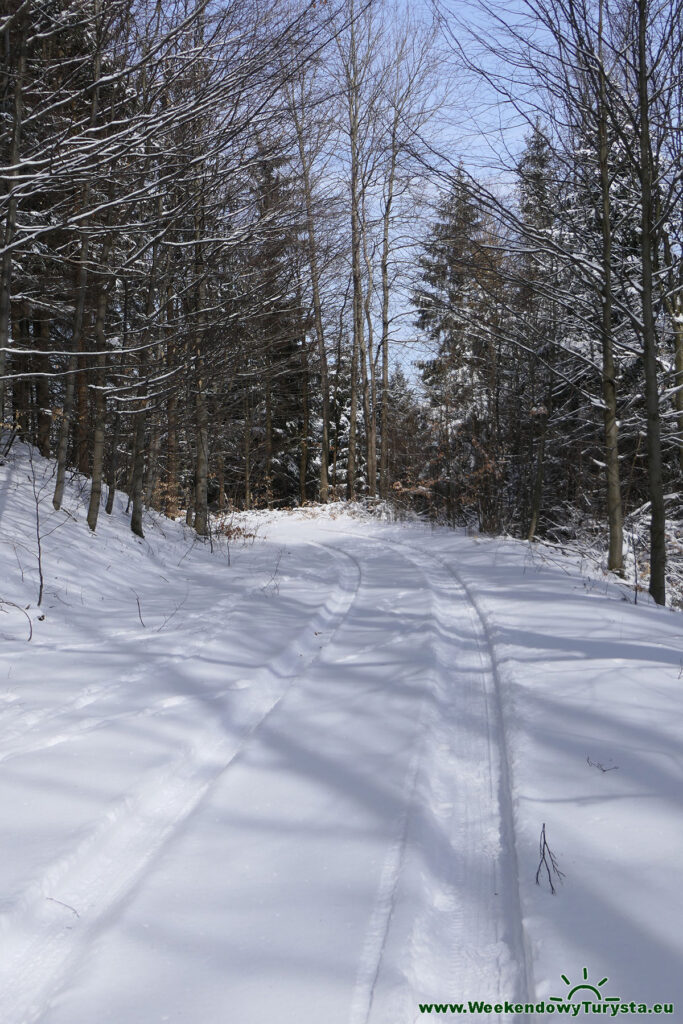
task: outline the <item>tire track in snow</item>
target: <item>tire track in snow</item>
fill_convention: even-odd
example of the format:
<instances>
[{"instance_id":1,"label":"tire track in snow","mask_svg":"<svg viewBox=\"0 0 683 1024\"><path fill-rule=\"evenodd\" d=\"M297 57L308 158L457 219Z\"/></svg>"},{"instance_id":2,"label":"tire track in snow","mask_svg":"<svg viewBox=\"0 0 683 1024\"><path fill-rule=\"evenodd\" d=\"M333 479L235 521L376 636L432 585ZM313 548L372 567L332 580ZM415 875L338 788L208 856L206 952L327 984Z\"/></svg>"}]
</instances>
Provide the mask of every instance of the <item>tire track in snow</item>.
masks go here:
<instances>
[{"instance_id":1,"label":"tire track in snow","mask_svg":"<svg viewBox=\"0 0 683 1024\"><path fill-rule=\"evenodd\" d=\"M500 805L508 843L506 850L510 865L511 884L509 910L516 924L516 943L522 974L524 1002L536 1002L533 972L533 960L524 929L521 899L519 885L519 867L517 855L513 792L513 787L506 727L503 695L496 646L491 633L488 620L477 598L468 582L440 556L430 556L436 559L459 585L465 593L471 609L478 622L486 650L486 657L492 681L498 732L500 743Z\"/></svg>"},{"instance_id":2,"label":"tire track in snow","mask_svg":"<svg viewBox=\"0 0 683 1024\"><path fill-rule=\"evenodd\" d=\"M486 622L468 586L455 569L442 557L420 547L415 549L418 556L435 566L437 574L446 574L447 579L453 582L460 593L461 604L473 628L471 633L476 645L481 665L480 687L485 703L490 780L492 787L491 798L495 801L500 830L500 849L491 851L495 856L495 888L503 905L502 922L505 928L505 942L514 959L513 965L500 964L506 977L503 988L490 988L482 982L481 997L488 991L506 997L515 990L522 1003L530 1000L534 990L530 957L523 929L515 839L512 791L502 699L493 643ZM450 587L442 583L439 588L441 592L441 622L448 630ZM452 901L445 890L436 897L448 909ZM445 680L449 667L447 653L444 649L442 656ZM456 761L451 783L457 787L459 770ZM468 965L468 975L480 966L475 962ZM437 723L437 729L443 733L442 723ZM480 835L480 841L485 844L485 835ZM509 969L514 966L516 979ZM444 736L446 746L449 736ZM457 644L457 630L454 639Z\"/></svg>"},{"instance_id":3,"label":"tire track in snow","mask_svg":"<svg viewBox=\"0 0 683 1024\"><path fill-rule=\"evenodd\" d=\"M419 777L423 770L428 734L427 714L430 686L425 684L425 696L422 701L416 730L417 740L402 787L405 797L403 810L396 824L382 868L374 904L360 958L349 1015L349 1024L368 1024L373 1018L376 992L396 908L411 823L416 813L416 800ZM403 555L404 560L420 571L430 595L430 607L434 609L433 589L424 568L409 557ZM388 541L373 539L392 551L396 547ZM430 676L431 691L437 685L432 669Z\"/></svg>"},{"instance_id":4,"label":"tire track in snow","mask_svg":"<svg viewBox=\"0 0 683 1024\"><path fill-rule=\"evenodd\" d=\"M424 751L423 734L424 726L422 714L418 726L419 741L410 762L404 782L405 803L382 867L376 896L360 958L349 1015L349 1024L367 1024L371 1017L376 988L383 960L396 903L408 835L409 822L412 813L418 776Z\"/></svg>"},{"instance_id":5,"label":"tire track in snow","mask_svg":"<svg viewBox=\"0 0 683 1024\"><path fill-rule=\"evenodd\" d=\"M439 557L397 541L376 538L378 542L401 551L404 557L422 571L430 591L433 616L431 647L434 653L433 704L406 778L406 809L387 854L361 960L348 1024L416 1020L417 1000L458 1001L465 993L465 981L469 996L485 998L497 992L507 998L515 992L523 999L533 990L523 932L513 827L512 803L498 679L488 630L462 579ZM376 991L382 987L382 961L387 945L393 942L409 983L396 993L387 982L374 1014ZM392 921L402 885L401 873L408 873L413 890L421 890L420 909L411 920ZM436 830L445 840L438 879L425 872L424 848ZM474 640L478 665L457 669L458 657L463 658L463 633ZM484 747L475 734L478 716L485 732ZM463 614L470 627L464 631L459 620ZM464 692L454 699L453 682ZM501 900L501 913L496 915L495 900ZM471 721L459 721L464 710ZM479 861L473 866L472 849Z\"/></svg>"},{"instance_id":6,"label":"tire track in snow","mask_svg":"<svg viewBox=\"0 0 683 1024\"><path fill-rule=\"evenodd\" d=\"M252 672L263 683L263 699L241 723L241 734L228 738L215 723L207 722L211 740L203 733L194 746L188 746L177 759L148 775L140 788L107 812L104 822L71 854L54 864L28 891L15 910L0 919L0 1023L5 1024L36 1024L67 977L70 966L87 947L89 941L126 900L172 837L176 834L212 786L279 705L303 669L314 663L346 618L357 597L360 584L360 566L355 558L328 545L310 542L337 561L340 581L331 595L281 653ZM322 645L318 635L323 629L327 635Z\"/></svg>"}]
</instances>

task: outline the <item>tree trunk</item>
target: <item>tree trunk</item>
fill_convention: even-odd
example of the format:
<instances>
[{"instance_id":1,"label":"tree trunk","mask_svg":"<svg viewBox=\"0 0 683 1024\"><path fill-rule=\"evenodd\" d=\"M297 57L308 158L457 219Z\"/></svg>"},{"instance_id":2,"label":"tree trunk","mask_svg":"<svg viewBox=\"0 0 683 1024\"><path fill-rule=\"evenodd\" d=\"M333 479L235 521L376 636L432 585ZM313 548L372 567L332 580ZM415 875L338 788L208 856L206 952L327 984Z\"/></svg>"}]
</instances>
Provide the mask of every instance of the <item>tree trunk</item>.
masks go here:
<instances>
[{"instance_id":1,"label":"tree trunk","mask_svg":"<svg viewBox=\"0 0 683 1024\"><path fill-rule=\"evenodd\" d=\"M604 70L602 48L603 4L601 0L599 16L599 156L602 210L602 253L603 275L602 318L602 389L604 408L604 425L609 547L608 556L608 569L621 573L623 569L623 520L620 477L616 389L612 326L613 305L612 282L612 244L609 157Z\"/></svg>"},{"instance_id":2,"label":"tree trunk","mask_svg":"<svg viewBox=\"0 0 683 1024\"><path fill-rule=\"evenodd\" d=\"M308 364L305 334L302 332L301 342L302 386L302 416L303 420L300 447L299 472L299 498L302 505L306 502L306 483L308 463L309 406L308 389L309 385L308 376Z\"/></svg>"},{"instance_id":3,"label":"tree trunk","mask_svg":"<svg viewBox=\"0 0 683 1024\"><path fill-rule=\"evenodd\" d=\"M217 465L218 491L218 508L219 512L223 512L225 507L225 462L224 457L222 454L218 456Z\"/></svg>"},{"instance_id":4,"label":"tree trunk","mask_svg":"<svg viewBox=\"0 0 683 1024\"><path fill-rule=\"evenodd\" d=\"M108 494L105 509L106 515L111 515L113 511L115 496L119 457L119 445L121 418L118 404L115 405L113 436L111 448L111 456L109 461L107 477ZM123 288L123 322L122 326L123 332L122 347L120 357L120 370L123 370L128 344L129 298L129 284L128 279L124 277Z\"/></svg>"},{"instance_id":5,"label":"tree trunk","mask_svg":"<svg viewBox=\"0 0 683 1024\"><path fill-rule=\"evenodd\" d=\"M198 355L197 362L196 418L197 447L195 495L195 531L199 536L204 537L208 535L208 504L207 500L208 482L208 413L203 372L203 361Z\"/></svg>"},{"instance_id":6,"label":"tree trunk","mask_svg":"<svg viewBox=\"0 0 683 1024\"><path fill-rule=\"evenodd\" d=\"M266 369L264 385L265 395L265 474L266 500L269 507L271 506L273 498L272 475L273 443L272 420L272 395L270 366Z\"/></svg>"},{"instance_id":7,"label":"tree trunk","mask_svg":"<svg viewBox=\"0 0 683 1024\"><path fill-rule=\"evenodd\" d=\"M177 393L174 387L167 399L166 409L167 425L167 458L166 475L165 514L170 518L176 518L178 511L180 490L178 476L178 404ZM168 338L166 348L166 360L169 368L174 368L176 348L170 337L172 326L174 307L172 286L168 283L166 293L166 330Z\"/></svg>"},{"instance_id":8,"label":"tree trunk","mask_svg":"<svg viewBox=\"0 0 683 1024\"><path fill-rule=\"evenodd\" d=\"M306 153L303 125L295 110L293 114L302 169L302 178L306 218L306 224L308 247L308 257L312 294L314 321L320 368L320 385L322 404L322 428L320 474L320 502L327 503L329 495L329 468L330 422L329 377L322 316L322 306L320 294L320 279L318 261L309 160Z\"/></svg>"},{"instance_id":9,"label":"tree trunk","mask_svg":"<svg viewBox=\"0 0 683 1024\"><path fill-rule=\"evenodd\" d=\"M107 500L105 507L105 513L110 516L113 511L115 495L118 464L118 451L120 424L120 415L117 408L114 415L114 422L107 476L107 485L108 489Z\"/></svg>"},{"instance_id":10,"label":"tree trunk","mask_svg":"<svg viewBox=\"0 0 683 1024\"><path fill-rule=\"evenodd\" d=\"M145 313L145 327L142 333L140 349L138 356L139 366L138 412L136 416L134 451L130 495L132 499L131 531L140 537L144 537L142 523L144 498L145 446L145 439L147 422L148 384L146 379L152 318L154 314L155 300L158 284L158 268L159 248L156 241L152 247L151 263L147 285ZM157 213L161 215L161 199L158 198Z\"/></svg>"},{"instance_id":11,"label":"tree trunk","mask_svg":"<svg viewBox=\"0 0 683 1024\"><path fill-rule=\"evenodd\" d=\"M675 346L675 406L677 413L679 468L683 475L683 301L679 298L677 305L677 313L674 330Z\"/></svg>"},{"instance_id":12,"label":"tree trunk","mask_svg":"<svg viewBox=\"0 0 683 1024\"><path fill-rule=\"evenodd\" d=\"M251 506L251 447L250 443L251 425L251 415L250 411L248 391L245 391L244 404L244 507L248 510Z\"/></svg>"},{"instance_id":13,"label":"tree trunk","mask_svg":"<svg viewBox=\"0 0 683 1024\"><path fill-rule=\"evenodd\" d=\"M141 399L141 407L136 416L134 453L131 484L132 511L131 518L131 532L144 539L142 520L143 512L143 485L145 458L145 445L146 411L144 399Z\"/></svg>"},{"instance_id":14,"label":"tree trunk","mask_svg":"<svg viewBox=\"0 0 683 1024\"><path fill-rule=\"evenodd\" d=\"M35 381L37 413L37 427L36 442L41 455L47 459L50 455L51 423L52 419L50 405L50 391L48 377L50 367L48 354L44 354L35 357L35 367L40 374ZM44 314L39 321L34 319L34 334L39 340L39 347L43 353L47 353L50 343L50 323Z\"/></svg>"},{"instance_id":15,"label":"tree trunk","mask_svg":"<svg viewBox=\"0 0 683 1024\"><path fill-rule=\"evenodd\" d=\"M56 510L60 509L64 494L68 448L78 369L78 352L81 342L88 271L87 264L89 245L89 237L85 232L82 237L80 255L72 340L72 350L68 363L64 405L62 410L57 455L57 464L56 483L53 498L53 505Z\"/></svg>"},{"instance_id":16,"label":"tree trunk","mask_svg":"<svg viewBox=\"0 0 683 1024\"><path fill-rule=\"evenodd\" d=\"M354 329L354 335L352 352L350 408L346 491L348 500L354 500L356 496L355 486L356 464L357 403L358 335Z\"/></svg>"},{"instance_id":17,"label":"tree trunk","mask_svg":"<svg viewBox=\"0 0 683 1024\"><path fill-rule=\"evenodd\" d=\"M674 389L673 402L676 415L679 469L683 474L683 263L675 255L668 232L663 229L663 245L667 269L667 287L666 306L671 322L674 344ZM657 220L661 223L660 211L657 211Z\"/></svg>"},{"instance_id":18,"label":"tree trunk","mask_svg":"<svg viewBox=\"0 0 683 1024\"><path fill-rule=\"evenodd\" d=\"M533 541L536 535L542 502L545 452L548 421L549 417L547 412L542 415L542 423L541 432L538 444L536 462L536 469L532 494L530 524L527 536L529 542Z\"/></svg>"},{"instance_id":19,"label":"tree trunk","mask_svg":"<svg viewBox=\"0 0 683 1024\"><path fill-rule=\"evenodd\" d=\"M19 313L15 317L13 333L17 344L17 350L14 359L17 375L13 382L12 392L13 418L14 427L19 437L23 439L28 439L30 426L30 390L29 379L24 375L28 370L28 356L24 353L32 347L29 332L29 312L27 303L22 302Z\"/></svg>"},{"instance_id":20,"label":"tree trunk","mask_svg":"<svg viewBox=\"0 0 683 1024\"><path fill-rule=\"evenodd\" d=\"M167 468L165 514L170 518L175 518L178 513L179 488L178 483L178 449L177 396L175 392L169 395L167 402Z\"/></svg>"},{"instance_id":21,"label":"tree trunk","mask_svg":"<svg viewBox=\"0 0 683 1024\"><path fill-rule=\"evenodd\" d=\"M366 438L367 466L367 484L369 496L373 498L377 495L376 423L376 392L372 312L371 306L373 285L372 263L368 251L367 229L364 202L363 205L363 223L362 228L363 248L367 277L367 285L364 301L364 313L368 331L366 344L364 332L360 335L361 362L363 367L362 378L363 402Z\"/></svg>"},{"instance_id":22,"label":"tree trunk","mask_svg":"<svg viewBox=\"0 0 683 1024\"><path fill-rule=\"evenodd\" d=\"M398 150L398 109L393 114L389 170L386 185L387 192L383 212L383 229L381 261L382 313L382 334L381 339L382 367L380 462L380 496L386 500L389 495L389 320L389 278L388 273L390 245L390 229Z\"/></svg>"},{"instance_id":23,"label":"tree trunk","mask_svg":"<svg viewBox=\"0 0 683 1024\"><path fill-rule=\"evenodd\" d=\"M76 382L76 404L75 431L75 462L79 473L86 477L90 464L89 455L90 425L89 390L87 380L88 372L90 368L90 361L88 357L80 356L79 361L79 371ZM81 337L81 350L83 347L83 337Z\"/></svg>"},{"instance_id":24,"label":"tree trunk","mask_svg":"<svg viewBox=\"0 0 683 1024\"><path fill-rule=\"evenodd\" d=\"M641 284L642 326L644 353L646 393L648 477L651 508L650 533L650 579L649 592L657 604L665 604L665 581L666 551L663 473L660 431L659 393L657 359L657 346L653 290L653 248L655 243L653 216L653 175L649 113L647 40L648 0L638 0L638 54L639 152L639 169L641 192L641 227L640 238L642 273Z\"/></svg>"},{"instance_id":25,"label":"tree trunk","mask_svg":"<svg viewBox=\"0 0 683 1024\"><path fill-rule=\"evenodd\" d=\"M347 472L347 499L355 499L357 399L357 369L363 331L363 296L361 268L360 193L359 114L359 86L357 61L354 8L351 4L350 43L347 88L351 166L350 186L353 307L353 346L351 376L351 402Z\"/></svg>"},{"instance_id":26,"label":"tree trunk","mask_svg":"<svg viewBox=\"0 0 683 1024\"><path fill-rule=\"evenodd\" d=\"M56 510L60 509L64 493L68 447L78 367L78 354L82 341L86 290L88 274L89 235L86 228L82 234L78 268L71 354L69 361L64 406L62 412L58 445L56 483L53 498L53 505ZM90 120L90 127L96 124L99 102L99 94L97 86L92 93ZM93 80L96 84L100 76L101 56L98 50L95 54ZM90 180L83 188L83 209L87 210L90 199ZM95 0L95 11L99 16L99 0Z\"/></svg>"},{"instance_id":27,"label":"tree trunk","mask_svg":"<svg viewBox=\"0 0 683 1024\"><path fill-rule=\"evenodd\" d=\"M101 499L104 456L106 417L106 398L101 382L95 393L92 480L89 506L87 516L87 522L90 529L94 532L97 524ZM100 365L104 367L104 357Z\"/></svg>"},{"instance_id":28,"label":"tree trunk","mask_svg":"<svg viewBox=\"0 0 683 1024\"><path fill-rule=\"evenodd\" d=\"M147 331L144 331L142 339L143 343L138 356L140 384L138 390L138 410L136 414L132 465L129 490L129 498L132 502L131 529L133 533L140 537L144 536L142 524L144 494L143 490L145 461L145 443L147 412L147 384L145 379L147 370ZM153 309L156 271L156 247L154 247L147 290L146 321L149 324Z\"/></svg>"},{"instance_id":29,"label":"tree trunk","mask_svg":"<svg viewBox=\"0 0 683 1024\"><path fill-rule=\"evenodd\" d=\"M106 342L105 331L105 322L109 293L108 287L103 277L99 279L96 306L95 341L98 352L98 370L94 392L94 424L91 492L87 518L87 523L91 530L95 532L100 508L104 459L106 416L105 370L107 361L105 351ZM102 273L108 262L110 241L108 237L103 245L102 258Z\"/></svg>"},{"instance_id":30,"label":"tree trunk","mask_svg":"<svg viewBox=\"0 0 683 1024\"><path fill-rule=\"evenodd\" d=\"M144 502L147 507L151 506L158 477L159 458L161 446L161 439L157 415L153 415L151 423L151 438L149 456L147 466L147 475L144 488Z\"/></svg>"},{"instance_id":31,"label":"tree trunk","mask_svg":"<svg viewBox=\"0 0 683 1024\"><path fill-rule=\"evenodd\" d=\"M0 428L6 421L6 391L4 378L6 373L7 361L6 349L9 345L10 329L12 274L12 254L9 248L14 238L16 227L18 199L16 189L9 187L10 194L4 232L4 249L0 272ZM21 147L23 108L23 85L26 63L26 33L22 31L17 70L14 83L12 137L9 154L12 178L16 178L19 173L18 167Z\"/></svg>"},{"instance_id":32,"label":"tree trunk","mask_svg":"<svg viewBox=\"0 0 683 1024\"><path fill-rule=\"evenodd\" d=\"M208 427L209 423L203 353L203 336L204 296L203 263L200 258L198 265L197 314L198 318L195 339L196 376L195 411L196 440L195 487L195 504L194 527L198 536L205 537L209 532L208 509L208 452L209 446Z\"/></svg>"}]
</instances>

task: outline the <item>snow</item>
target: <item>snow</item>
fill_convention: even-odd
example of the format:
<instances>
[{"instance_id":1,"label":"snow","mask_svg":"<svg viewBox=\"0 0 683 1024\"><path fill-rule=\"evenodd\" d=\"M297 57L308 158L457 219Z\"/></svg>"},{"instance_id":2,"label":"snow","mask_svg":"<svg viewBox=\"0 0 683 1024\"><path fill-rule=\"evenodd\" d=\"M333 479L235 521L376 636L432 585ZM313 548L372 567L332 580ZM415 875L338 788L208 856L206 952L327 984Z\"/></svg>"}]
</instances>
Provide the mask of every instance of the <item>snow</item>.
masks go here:
<instances>
[{"instance_id":1,"label":"snow","mask_svg":"<svg viewBox=\"0 0 683 1024\"><path fill-rule=\"evenodd\" d=\"M181 524L148 515L144 542L132 536L121 495L92 536L85 523L86 491L74 476L62 512L51 509L53 466L17 446L0 471L0 637L0 784L3 866L0 900L0 1020L5 1024L146 1024L163 1021L209 1024L403 1024L430 1019L418 1003L551 999L585 977L622 1001L683 1003L682 631L680 613L626 600L623 586L581 575L577 561L542 548L372 518L353 505L237 515L232 523L253 539L203 545ZM542 825L564 880L535 882ZM35 493L38 497L45 593L39 609ZM523 1021L524 1015L468 1013L471 1020Z\"/></svg>"}]
</instances>

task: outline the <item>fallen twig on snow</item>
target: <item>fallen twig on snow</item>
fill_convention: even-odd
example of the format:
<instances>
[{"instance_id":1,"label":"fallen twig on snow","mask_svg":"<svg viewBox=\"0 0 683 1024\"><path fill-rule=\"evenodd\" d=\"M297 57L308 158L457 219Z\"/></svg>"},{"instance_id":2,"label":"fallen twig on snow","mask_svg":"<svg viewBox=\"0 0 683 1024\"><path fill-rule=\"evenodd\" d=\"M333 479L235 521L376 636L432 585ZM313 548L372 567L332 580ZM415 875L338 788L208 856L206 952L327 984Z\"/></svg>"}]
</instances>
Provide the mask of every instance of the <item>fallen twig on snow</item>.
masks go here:
<instances>
[{"instance_id":1,"label":"fallen twig on snow","mask_svg":"<svg viewBox=\"0 0 683 1024\"><path fill-rule=\"evenodd\" d=\"M551 893L555 894L556 890L553 881L553 874L561 883L565 876L564 873L560 870L556 859L554 855L547 844L545 823L543 823L540 836L539 845L540 860L535 879L537 885L540 885L540 880L544 867Z\"/></svg>"}]
</instances>

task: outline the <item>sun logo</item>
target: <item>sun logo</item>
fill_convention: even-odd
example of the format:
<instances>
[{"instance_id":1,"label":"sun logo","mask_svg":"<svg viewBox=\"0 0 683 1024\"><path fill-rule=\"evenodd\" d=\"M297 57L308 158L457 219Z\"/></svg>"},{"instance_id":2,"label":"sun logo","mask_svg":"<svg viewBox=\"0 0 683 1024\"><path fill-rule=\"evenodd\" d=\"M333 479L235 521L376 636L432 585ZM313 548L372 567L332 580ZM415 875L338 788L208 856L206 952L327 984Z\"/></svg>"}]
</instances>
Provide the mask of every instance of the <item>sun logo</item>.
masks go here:
<instances>
[{"instance_id":1,"label":"sun logo","mask_svg":"<svg viewBox=\"0 0 683 1024\"><path fill-rule=\"evenodd\" d=\"M562 981L571 989L564 997L551 997L551 1001L558 1002L571 1002L576 993L591 993L596 999L592 1001L603 1001L603 996L600 990L607 982L609 978L605 977L594 985L588 983L588 970L584 967L582 972L583 976L583 981L579 984L573 985L566 975L561 975ZM620 1002L619 997L605 997L604 1002ZM582 1002L586 1000L580 996L578 1001Z\"/></svg>"}]
</instances>

